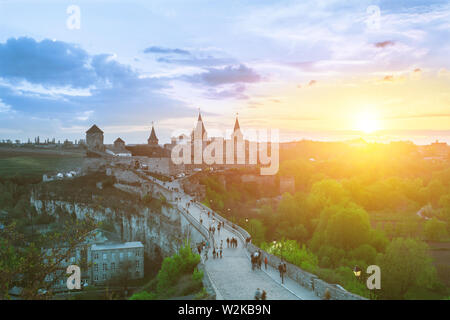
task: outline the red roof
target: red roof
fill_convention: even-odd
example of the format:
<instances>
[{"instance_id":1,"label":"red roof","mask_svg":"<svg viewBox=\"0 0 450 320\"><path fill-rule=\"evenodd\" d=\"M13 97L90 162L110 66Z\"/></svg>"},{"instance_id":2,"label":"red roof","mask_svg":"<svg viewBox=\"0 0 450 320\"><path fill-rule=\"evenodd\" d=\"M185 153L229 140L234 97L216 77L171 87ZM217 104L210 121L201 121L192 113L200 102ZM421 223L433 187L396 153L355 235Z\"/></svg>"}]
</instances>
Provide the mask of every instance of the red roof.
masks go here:
<instances>
[{"instance_id":1,"label":"red roof","mask_svg":"<svg viewBox=\"0 0 450 320\"><path fill-rule=\"evenodd\" d=\"M87 133L102 133L104 132L100 129L94 124L90 129L85 132Z\"/></svg>"}]
</instances>

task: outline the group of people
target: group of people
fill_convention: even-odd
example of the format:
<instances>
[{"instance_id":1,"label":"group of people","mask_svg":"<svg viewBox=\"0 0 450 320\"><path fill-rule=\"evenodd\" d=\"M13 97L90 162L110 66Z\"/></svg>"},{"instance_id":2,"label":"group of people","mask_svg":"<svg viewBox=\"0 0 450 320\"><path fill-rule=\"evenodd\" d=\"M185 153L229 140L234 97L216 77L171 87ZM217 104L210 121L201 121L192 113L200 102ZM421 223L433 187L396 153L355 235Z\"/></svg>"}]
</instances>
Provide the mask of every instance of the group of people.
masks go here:
<instances>
[{"instance_id":1,"label":"group of people","mask_svg":"<svg viewBox=\"0 0 450 320\"><path fill-rule=\"evenodd\" d=\"M213 250L213 259L218 258L222 258L223 256L223 240L221 240L220 246L216 251L216 245L214 245Z\"/></svg>"},{"instance_id":2,"label":"group of people","mask_svg":"<svg viewBox=\"0 0 450 320\"><path fill-rule=\"evenodd\" d=\"M238 240L234 237L228 238L228 236L226 240L227 244L227 247L233 248L237 248L238 244Z\"/></svg>"}]
</instances>

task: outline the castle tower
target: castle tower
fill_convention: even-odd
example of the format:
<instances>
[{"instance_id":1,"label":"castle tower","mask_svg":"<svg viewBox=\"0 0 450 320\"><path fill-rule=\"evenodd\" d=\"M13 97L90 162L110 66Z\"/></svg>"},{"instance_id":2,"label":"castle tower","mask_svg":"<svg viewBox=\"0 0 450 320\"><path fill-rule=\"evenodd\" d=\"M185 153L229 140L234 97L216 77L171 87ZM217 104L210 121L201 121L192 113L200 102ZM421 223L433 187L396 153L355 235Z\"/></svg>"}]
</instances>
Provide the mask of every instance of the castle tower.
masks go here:
<instances>
[{"instance_id":1,"label":"castle tower","mask_svg":"<svg viewBox=\"0 0 450 320\"><path fill-rule=\"evenodd\" d=\"M114 147L117 148L124 148L125 146L125 141L123 141L120 137L118 138L114 141Z\"/></svg>"},{"instance_id":2,"label":"castle tower","mask_svg":"<svg viewBox=\"0 0 450 320\"><path fill-rule=\"evenodd\" d=\"M238 119L238 114L236 114L236 118L233 132L231 136L231 139L233 142L234 149L233 147L234 154L233 156L234 158L234 163L239 164L245 164L246 154L246 146L243 135L241 131L240 126Z\"/></svg>"},{"instance_id":3,"label":"castle tower","mask_svg":"<svg viewBox=\"0 0 450 320\"><path fill-rule=\"evenodd\" d=\"M238 115L236 115L236 118L234 128L232 135L232 138L235 140L242 141L243 139L243 135L240 129L240 127L238 119Z\"/></svg>"},{"instance_id":4,"label":"castle tower","mask_svg":"<svg viewBox=\"0 0 450 320\"><path fill-rule=\"evenodd\" d=\"M191 140L193 141L195 138L200 136L201 134L202 140L206 141L207 139L207 133L202 119L200 111L199 112L198 119L196 127L194 129L191 134Z\"/></svg>"},{"instance_id":5,"label":"castle tower","mask_svg":"<svg viewBox=\"0 0 450 320\"><path fill-rule=\"evenodd\" d=\"M89 148L99 150L103 150L104 146L104 138L103 131L100 129L94 124L90 129L86 131L86 143L88 147Z\"/></svg>"},{"instance_id":6,"label":"castle tower","mask_svg":"<svg viewBox=\"0 0 450 320\"><path fill-rule=\"evenodd\" d=\"M157 137L156 136L156 135L153 124L152 123L152 128L150 136L148 139L148 144L154 146L158 146L158 141L159 141Z\"/></svg>"}]
</instances>

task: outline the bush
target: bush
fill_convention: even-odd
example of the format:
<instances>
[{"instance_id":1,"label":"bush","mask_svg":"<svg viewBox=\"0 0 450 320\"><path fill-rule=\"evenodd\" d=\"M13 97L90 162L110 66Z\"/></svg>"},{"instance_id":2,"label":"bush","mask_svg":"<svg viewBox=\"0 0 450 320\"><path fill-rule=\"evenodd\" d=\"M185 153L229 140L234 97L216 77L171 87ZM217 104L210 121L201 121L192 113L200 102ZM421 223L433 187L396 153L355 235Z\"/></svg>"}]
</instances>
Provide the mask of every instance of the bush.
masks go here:
<instances>
[{"instance_id":1,"label":"bush","mask_svg":"<svg viewBox=\"0 0 450 320\"><path fill-rule=\"evenodd\" d=\"M261 248L269 253L273 254L280 257L288 262L300 267L304 270L310 272L314 272L318 264L318 259L316 255L306 249L306 248L303 244L302 248L295 240L285 240L272 244L262 243Z\"/></svg>"},{"instance_id":2,"label":"bush","mask_svg":"<svg viewBox=\"0 0 450 320\"><path fill-rule=\"evenodd\" d=\"M194 269L200 261L200 256L193 253L190 247L190 244L187 240L184 245L180 248L179 252L170 257L164 259L160 270L157 276L157 284L156 288L158 293L163 293L179 280L182 275L193 273ZM196 274L197 278L200 275Z\"/></svg>"},{"instance_id":3,"label":"bush","mask_svg":"<svg viewBox=\"0 0 450 320\"><path fill-rule=\"evenodd\" d=\"M150 293L145 291L141 291L141 292L136 293L131 296L129 300L155 300L157 296L155 293L151 292Z\"/></svg>"}]
</instances>

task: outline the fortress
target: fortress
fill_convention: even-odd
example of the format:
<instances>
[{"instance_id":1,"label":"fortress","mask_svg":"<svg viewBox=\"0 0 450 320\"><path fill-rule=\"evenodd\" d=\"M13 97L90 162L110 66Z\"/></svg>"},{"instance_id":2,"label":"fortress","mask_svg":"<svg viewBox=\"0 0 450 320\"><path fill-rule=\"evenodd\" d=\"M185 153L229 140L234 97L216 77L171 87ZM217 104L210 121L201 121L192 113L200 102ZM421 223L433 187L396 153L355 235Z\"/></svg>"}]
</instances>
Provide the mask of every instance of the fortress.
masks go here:
<instances>
[{"instance_id":1,"label":"fortress","mask_svg":"<svg viewBox=\"0 0 450 320\"><path fill-rule=\"evenodd\" d=\"M212 156L216 160L214 164L210 165L216 169L222 169L236 167L246 167L248 168L257 167L260 161L258 156L259 144L245 140L237 116L236 118L233 131L229 139L225 139L222 137L215 137L209 138L200 111L199 113L197 123L190 136L184 135L171 138L171 143L160 145L153 125L146 144L126 145L125 141L119 137L115 140L113 145L104 145L103 131L95 124L86 132L86 144L88 149L87 153L88 157L97 157L110 159L115 162L133 166L139 168L165 175L173 175L199 168L203 168L208 165L201 158L200 162L196 157L200 151L202 155L206 148L210 148L214 145L219 147L212 151ZM191 149L190 156L191 160L189 163L177 164L172 161L172 152L175 147L181 145ZM253 155L254 161L251 160Z\"/></svg>"}]
</instances>

